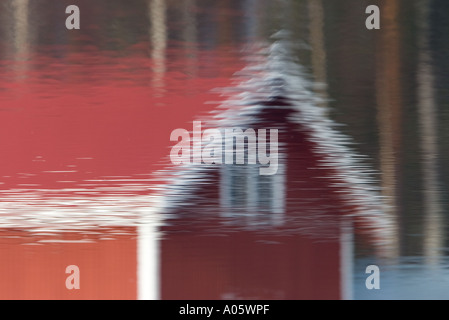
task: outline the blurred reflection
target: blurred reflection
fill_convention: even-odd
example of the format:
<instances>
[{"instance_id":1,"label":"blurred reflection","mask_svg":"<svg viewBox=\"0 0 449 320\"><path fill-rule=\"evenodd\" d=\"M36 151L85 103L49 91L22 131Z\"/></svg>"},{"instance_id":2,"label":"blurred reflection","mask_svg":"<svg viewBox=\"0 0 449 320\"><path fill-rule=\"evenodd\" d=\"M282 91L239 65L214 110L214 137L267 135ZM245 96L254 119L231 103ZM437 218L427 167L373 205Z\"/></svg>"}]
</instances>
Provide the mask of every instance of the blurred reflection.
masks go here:
<instances>
[{"instance_id":1,"label":"blurred reflection","mask_svg":"<svg viewBox=\"0 0 449 320\"><path fill-rule=\"evenodd\" d=\"M30 57L30 44L31 40L29 27L29 0L12 0L11 4L12 10L12 17L14 22L14 26L10 35L10 39L13 44L13 54L15 62L12 66L14 69L14 78L19 81L23 80L27 73L29 65L25 63Z\"/></svg>"},{"instance_id":2,"label":"blurred reflection","mask_svg":"<svg viewBox=\"0 0 449 320\"><path fill-rule=\"evenodd\" d=\"M438 166L437 161L438 157L436 104L434 94L434 86L435 82L433 72L433 64L429 49L429 19L430 1L423 0L418 2L419 22L420 31L418 34L419 60L417 76L418 86L418 109L420 121L421 133L421 144L423 167L424 217L424 254L427 258L429 263L437 263L441 258L441 251L444 243L443 228L438 181Z\"/></svg>"},{"instance_id":3,"label":"blurred reflection","mask_svg":"<svg viewBox=\"0 0 449 320\"><path fill-rule=\"evenodd\" d=\"M185 55L188 59L187 60L187 73L195 78L197 75L198 56L197 47L198 40L197 23L196 14L195 10L196 6L196 0L184 0L183 3L184 4L183 8L184 30Z\"/></svg>"},{"instance_id":4,"label":"blurred reflection","mask_svg":"<svg viewBox=\"0 0 449 320\"><path fill-rule=\"evenodd\" d=\"M157 211L153 212L149 211L142 215L142 219L137 228L138 232L137 239L137 277L138 281L137 296L138 300L156 300L160 299L160 239L159 228L162 220L160 216L163 213ZM150 215L152 219L148 219Z\"/></svg>"},{"instance_id":5,"label":"blurred reflection","mask_svg":"<svg viewBox=\"0 0 449 320\"><path fill-rule=\"evenodd\" d=\"M320 100L309 91L312 86L304 76L299 65L292 61L289 41L285 32L279 32L275 37L277 41L268 48L260 47L258 53L248 56L249 65L239 73L239 86L223 90L229 98L220 107L221 112L206 120L210 129L237 126L244 128L279 128L280 170L272 177L258 176L258 167L233 165L219 168L186 167L178 173L175 184L163 194L169 206L169 218L163 228L164 236L161 245L162 299L184 299L188 297L196 299L352 299L353 239L354 225L360 230L366 229L359 234L368 245L383 252L383 245L389 248L391 235L389 220L378 203L379 197L372 186L371 180L363 175L363 168L346 144L346 138L333 129L332 123L316 102ZM177 261L183 261L183 273L179 274Z\"/></svg>"},{"instance_id":6,"label":"blurred reflection","mask_svg":"<svg viewBox=\"0 0 449 320\"><path fill-rule=\"evenodd\" d=\"M317 105L318 98L311 92L312 84L306 78L299 64L293 61L288 31L275 34L273 44L257 44L247 52L247 65L232 81L238 85L221 89L225 101L204 119L209 127L227 127L276 128L280 130L279 168L275 176L260 176L258 168L253 166L230 165L219 168L196 166L167 168L148 180L131 179L131 184L114 188L96 187L94 192L82 189L55 191L54 196L28 191L27 207L20 201L26 195L11 193L9 202L3 202L3 228L26 228L34 234L51 237L67 251L79 250L80 257L74 260L85 259L84 250L100 250L84 244L78 249L64 242L64 230L79 230L75 234L90 242L89 232L103 234L101 227L116 230L127 226L134 236L129 238L134 262L127 267L134 267L133 282L124 292L134 291L139 299L209 299L213 298L296 299L336 299L352 297L351 273L353 261L352 242L354 226L362 226L366 230L360 233L366 244L375 248L384 245L389 226L378 203L378 196L357 158L347 146L348 139L333 129L333 123ZM88 181L96 184L130 180L126 176ZM163 183L149 184L150 192L141 194L142 183L156 180ZM102 293L90 292L82 298L96 297ZM113 276L117 270L112 264L108 276ZM50 268L46 273L49 278L56 269ZM41 297L53 297L49 291ZM105 288L99 279L96 286ZM122 285L119 278L113 285ZM69 193L61 198L60 191ZM120 240L111 240L117 246ZM36 282L37 288L44 283Z\"/></svg>"},{"instance_id":7,"label":"blurred reflection","mask_svg":"<svg viewBox=\"0 0 449 320\"><path fill-rule=\"evenodd\" d=\"M323 97L323 106L327 106L326 100L328 99L327 91L326 58L326 53L324 43L324 14L321 0L309 0L308 2L310 22L310 43L313 51L312 58L312 64L317 87L316 92Z\"/></svg>"},{"instance_id":8,"label":"blurred reflection","mask_svg":"<svg viewBox=\"0 0 449 320\"><path fill-rule=\"evenodd\" d=\"M166 7L165 0L148 0L149 12L149 19L151 23L151 28L150 32L151 36L152 53L153 73L153 77L152 84L156 91L156 96L161 96L166 91L163 89L164 85L163 79L166 68L166 61L165 63L166 55L167 38L166 21Z\"/></svg>"},{"instance_id":9,"label":"blurred reflection","mask_svg":"<svg viewBox=\"0 0 449 320\"><path fill-rule=\"evenodd\" d=\"M45 232L31 234L26 230L2 227L0 231L0 254L2 258L0 265L0 299L136 299L136 259L135 228L125 227L106 228L98 227L85 232L64 232L58 235ZM68 265L77 265L80 269L80 290L67 290L65 286L66 279L69 275L64 273Z\"/></svg>"},{"instance_id":10,"label":"blurred reflection","mask_svg":"<svg viewBox=\"0 0 449 320\"><path fill-rule=\"evenodd\" d=\"M12 0L13 14L14 20L15 22L13 38L14 40L15 57L21 59L27 59L29 52L29 23L28 25L29 15L28 11L29 5L29 0Z\"/></svg>"},{"instance_id":11,"label":"blurred reflection","mask_svg":"<svg viewBox=\"0 0 449 320\"><path fill-rule=\"evenodd\" d=\"M353 0L329 1L278 1L136 0L131 7L127 0L82 1L82 29L69 35L55 26L64 23L64 3L53 7L50 0L10 0L4 3L0 65L0 196L0 298L125 299L335 299L407 297L444 295L447 275L445 205L437 161L448 150L443 123L446 74L435 56L440 46L431 41L436 2L381 1L382 31L368 33L364 26L364 0L355 6ZM169 160L171 130L190 127L195 120L202 120L205 128L279 128L279 168L275 176L260 176L258 165L173 166ZM382 271L382 290L367 292L365 268L370 264L379 264ZM81 291L66 291L64 267L74 264L81 268ZM38 7L35 20L29 19L31 2ZM409 17L417 18L417 34Z\"/></svg>"},{"instance_id":12,"label":"blurred reflection","mask_svg":"<svg viewBox=\"0 0 449 320\"><path fill-rule=\"evenodd\" d=\"M392 258L399 256L399 217L397 189L397 155L400 149L400 133L399 129L401 124L401 110L400 61L398 19L397 20L399 2L395 1L386 1L382 6L383 27L380 42L381 46L378 61L378 70L376 82L377 88L378 119L379 125L380 147L380 151L382 191L389 209L395 229L393 242L395 243L390 249Z\"/></svg>"}]
</instances>

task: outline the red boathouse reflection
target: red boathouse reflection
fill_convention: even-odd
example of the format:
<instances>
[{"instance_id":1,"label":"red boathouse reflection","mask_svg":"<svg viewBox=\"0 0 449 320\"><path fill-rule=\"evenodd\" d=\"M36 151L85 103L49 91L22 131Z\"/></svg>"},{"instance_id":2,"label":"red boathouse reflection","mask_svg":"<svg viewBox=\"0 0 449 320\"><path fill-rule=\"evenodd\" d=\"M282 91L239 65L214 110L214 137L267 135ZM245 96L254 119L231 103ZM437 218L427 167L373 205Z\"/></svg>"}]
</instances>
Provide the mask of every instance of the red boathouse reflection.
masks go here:
<instances>
[{"instance_id":1,"label":"red boathouse reflection","mask_svg":"<svg viewBox=\"0 0 449 320\"><path fill-rule=\"evenodd\" d=\"M257 121L247 124L252 128L280 128L279 139L281 157L278 173L273 176L260 176L258 168L247 166L225 166L207 173L208 178L198 190L191 203L188 201L173 211L177 217L169 221L169 226L163 227L164 235L161 245L161 299L350 299L352 292L351 276L352 254L351 229L345 228L352 223L350 218L343 218L356 209L347 204L339 194L342 190L335 187L339 180L335 173L335 168L322 166L325 157L316 152L317 146L308 130L289 120L294 113L285 100L275 99L250 118Z\"/></svg>"},{"instance_id":2,"label":"red boathouse reflection","mask_svg":"<svg viewBox=\"0 0 449 320\"><path fill-rule=\"evenodd\" d=\"M74 98L61 87L55 98L40 96L45 90L35 81L16 103L12 94L2 100L15 110L1 120L0 135L10 137L1 141L0 146L9 155L0 161L5 180L2 186L5 197L0 203L7 214L0 236L0 299L117 299L153 298L170 299L351 299L352 224L367 224L367 219L350 217L365 210L350 189L359 187L346 182L340 167L328 158L332 156L323 145L322 137L313 129L294 119L302 114L290 101L277 96L261 101L248 117L247 127L258 128L280 128L280 168L277 175L262 178L252 166L225 166L203 169L206 180L188 177L182 169L175 169L177 181L184 181L189 187L177 190L177 196L167 191L174 179L166 179L161 190L149 191L157 182L139 177L143 174L156 171L162 167L159 161L167 156L170 130L182 128L198 114L216 108L203 103L212 99L207 95L183 96L173 99L171 94L154 102L144 85L127 87L126 81L89 88L74 86L85 95ZM81 290L70 291L65 288L65 268L69 265L79 265L81 274ZM202 92L229 84L228 76L200 85ZM46 230L45 217L63 223L67 218L67 225L56 232ZM122 213L128 210L131 218L117 221L101 217L102 212ZM87 222L77 232L70 224L83 218L83 213L88 217L100 217L94 222ZM27 223L39 225L38 232L23 231ZM152 207L154 198L171 206ZM63 194L56 202L50 194L55 190ZM37 197L25 198L33 189L39 189ZM156 118L154 109L158 103L164 103ZM127 111L123 110L124 102L134 101ZM100 204L82 211L95 201ZM15 209L18 202L21 210Z\"/></svg>"},{"instance_id":3,"label":"red boathouse reflection","mask_svg":"<svg viewBox=\"0 0 449 320\"><path fill-rule=\"evenodd\" d=\"M341 218L349 209L331 182L334 168L320 167L323 157L315 152L316 144L310 141L310 132L299 130L297 124L288 121L292 111L284 108L282 112L266 108L261 115L271 115L271 119L251 124L255 128L259 126L281 126L280 140L282 159L277 175L266 177L259 176L259 171L249 166L230 166L207 170L208 181L198 184L196 190L185 196L190 199L168 212L173 216L162 228L113 227L110 236L107 229L90 229L86 232L49 235L42 231L34 236L23 231L4 230L1 235L0 251L8 263L1 264L1 298L60 299L131 299L142 297L169 299L341 299L350 297L351 283L346 279L351 265L351 242L344 239ZM72 264L79 265L81 273L81 289L70 291L65 288L65 267ZM158 232L162 238L150 235ZM170 201L172 196L165 194ZM151 294L142 294L142 290Z\"/></svg>"}]
</instances>

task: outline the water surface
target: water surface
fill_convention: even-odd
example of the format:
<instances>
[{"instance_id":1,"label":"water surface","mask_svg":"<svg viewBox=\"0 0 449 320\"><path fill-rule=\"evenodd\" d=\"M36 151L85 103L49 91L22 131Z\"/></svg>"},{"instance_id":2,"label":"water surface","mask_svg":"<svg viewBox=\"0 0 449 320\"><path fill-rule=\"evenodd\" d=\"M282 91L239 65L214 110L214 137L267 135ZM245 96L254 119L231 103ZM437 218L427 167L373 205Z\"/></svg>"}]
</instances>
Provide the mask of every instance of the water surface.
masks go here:
<instances>
[{"instance_id":1,"label":"water surface","mask_svg":"<svg viewBox=\"0 0 449 320\"><path fill-rule=\"evenodd\" d=\"M448 117L448 45L444 40L449 32L444 1L375 1L382 9L382 30L368 31L364 26L367 1L262 1L144 0L84 1L4 0L0 5L0 240L0 299L386 299L447 298L447 181L448 133L444 125ZM257 165L174 166L170 160L170 133L177 128L192 130L192 121L201 121L207 128L275 128L279 130L279 169L274 176L260 176ZM77 4L82 12L81 30L67 31L64 26L66 5ZM375 264L381 268L381 290L365 289L365 267ZM66 266L77 265L81 273L81 290L66 290Z\"/></svg>"}]
</instances>

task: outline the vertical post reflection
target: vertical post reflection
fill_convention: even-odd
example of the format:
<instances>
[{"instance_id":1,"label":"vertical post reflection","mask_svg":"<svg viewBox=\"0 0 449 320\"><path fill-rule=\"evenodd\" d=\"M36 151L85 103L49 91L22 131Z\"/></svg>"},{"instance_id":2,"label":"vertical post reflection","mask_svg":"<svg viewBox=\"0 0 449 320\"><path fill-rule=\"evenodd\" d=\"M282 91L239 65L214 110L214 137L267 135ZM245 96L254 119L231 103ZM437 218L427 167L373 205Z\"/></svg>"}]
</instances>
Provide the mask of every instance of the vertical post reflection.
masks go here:
<instances>
[{"instance_id":1,"label":"vertical post reflection","mask_svg":"<svg viewBox=\"0 0 449 320\"><path fill-rule=\"evenodd\" d=\"M148 4L149 8L149 18L151 23L150 38L151 36L152 52L153 76L152 85L156 92L156 96L164 96L164 78L166 70L166 58L167 36L166 13L166 5L165 0L149 0Z\"/></svg>"},{"instance_id":2,"label":"vertical post reflection","mask_svg":"<svg viewBox=\"0 0 449 320\"><path fill-rule=\"evenodd\" d=\"M382 8L383 26L379 36L380 38L380 51L378 54L378 60L376 80L376 90L378 110L379 140L380 138L380 161L382 193L386 200L388 208L388 212L391 217L392 229L392 239L390 239L390 249L387 255L391 257L397 257L399 253L399 215L397 203L397 174L396 170L397 162L397 152L399 147L400 137L400 116L401 108L400 71L400 51L399 53L400 36L398 28L398 19L399 1L383 1Z\"/></svg>"},{"instance_id":3,"label":"vertical post reflection","mask_svg":"<svg viewBox=\"0 0 449 320\"><path fill-rule=\"evenodd\" d=\"M160 246L159 233L160 221L157 217L162 213L153 210L150 212L146 212L141 222L138 227L137 252L137 296L139 300L156 300L160 299ZM154 219L151 220L146 219L147 215L148 215Z\"/></svg>"},{"instance_id":4,"label":"vertical post reflection","mask_svg":"<svg viewBox=\"0 0 449 320\"><path fill-rule=\"evenodd\" d=\"M421 132L420 136L421 140L421 148L423 164L423 169L424 215L424 253L429 263L438 263L439 251L443 244L443 231L441 230L442 222L439 191L438 190L438 179L437 158L438 154L437 145L437 131L436 106L433 88L435 82L434 77L429 45L428 41L429 37L429 11L430 1L426 0L421 0L418 4L417 12L420 14L418 21L419 25L418 41L419 49L419 59L417 76L418 88L418 113Z\"/></svg>"},{"instance_id":5,"label":"vertical post reflection","mask_svg":"<svg viewBox=\"0 0 449 320\"><path fill-rule=\"evenodd\" d=\"M340 230L341 230L340 239L340 266L341 292L341 296L342 300L351 300L354 298L353 289L353 283L352 279L354 272L354 232L352 222L346 219L342 220Z\"/></svg>"},{"instance_id":6,"label":"vertical post reflection","mask_svg":"<svg viewBox=\"0 0 449 320\"><path fill-rule=\"evenodd\" d=\"M14 28L14 48L16 55L19 59L26 58L29 52L29 33L28 16L28 12L29 0L13 0L12 4L14 9L14 19L15 23Z\"/></svg>"},{"instance_id":7,"label":"vertical post reflection","mask_svg":"<svg viewBox=\"0 0 449 320\"><path fill-rule=\"evenodd\" d=\"M314 76L317 83L320 87L316 87L315 91L323 100L322 106L327 106L326 102L328 97L326 86L327 85L326 62L326 57L324 31L324 14L322 0L308 0L308 8L310 20L310 42L312 49L312 64Z\"/></svg>"},{"instance_id":8,"label":"vertical post reflection","mask_svg":"<svg viewBox=\"0 0 449 320\"><path fill-rule=\"evenodd\" d=\"M13 0L12 4L13 10L13 17L15 22L12 36L13 40L14 59L17 61L26 61L29 57L30 51L29 44L30 38L29 33L28 12L29 4L29 0ZM16 79L22 79L25 75L27 71L28 65L25 63L15 64L15 75Z\"/></svg>"}]
</instances>

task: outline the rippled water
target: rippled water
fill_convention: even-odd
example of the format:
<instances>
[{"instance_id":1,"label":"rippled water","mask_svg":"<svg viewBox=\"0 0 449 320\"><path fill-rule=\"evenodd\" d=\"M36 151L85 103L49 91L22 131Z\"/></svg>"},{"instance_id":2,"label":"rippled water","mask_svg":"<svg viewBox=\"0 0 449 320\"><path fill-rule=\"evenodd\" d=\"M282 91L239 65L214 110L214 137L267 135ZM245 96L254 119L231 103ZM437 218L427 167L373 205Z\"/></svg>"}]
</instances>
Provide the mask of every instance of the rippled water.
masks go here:
<instances>
[{"instance_id":1,"label":"rippled water","mask_svg":"<svg viewBox=\"0 0 449 320\"><path fill-rule=\"evenodd\" d=\"M60 1L54 6L47 0L3 0L0 5L0 247L0 299L333 299L448 298L445 290L447 275L447 171L444 164L449 152L444 123L448 119L447 60L447 19L439 14L449 8L440 1L376 1L382 9L382 30L369 32L364 26L366 1L277 1L136 0L132 7L125 0L76 1L82 11L81 30L65 30L65 7L75 1ZM172 165L170 133L179 127L192 131L193 121L201 121L204 128L279 129L279 163L276 175L260 176L260 165ZM368 290L365 285L367 265L380 266L381 290ZM67 290L65 269L70 265L79 266L81 290Z\"/></svg>"}]
</instances>

